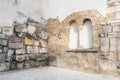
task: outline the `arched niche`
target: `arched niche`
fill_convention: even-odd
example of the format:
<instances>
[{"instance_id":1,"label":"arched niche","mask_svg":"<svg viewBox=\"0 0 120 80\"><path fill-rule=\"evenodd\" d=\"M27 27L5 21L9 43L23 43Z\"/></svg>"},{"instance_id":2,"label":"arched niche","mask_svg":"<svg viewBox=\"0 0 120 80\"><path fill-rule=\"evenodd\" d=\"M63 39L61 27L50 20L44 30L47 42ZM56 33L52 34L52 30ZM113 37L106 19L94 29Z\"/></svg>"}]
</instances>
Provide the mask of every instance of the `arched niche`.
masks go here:
<instances>
[{"instance_id":1,"label":"arched niche","mask_svg":"<svg viewBox=\"0 0 120 80\"><path fill-rule=\"evenodd\" d=\"M83 49L87 49L92 48L92 43L93 39L92 41L93 37L93 32L92 27L92 23L90 19L85 19L83 22L83 28L81 32L80 39L80 45Z\"/></svg>"},{"instance_id":2,"label":"arched niche","mask_svg":"<svg viewBox=\"0 0 120 80\"><path fill-rule=\"evenodd\" d=\"M69 42L69 49L76 49L78 47L79 41L79 31L77 27L76 22L77 21L74 20L70 21L70 29Z\"/></svg>"}]
</instances>

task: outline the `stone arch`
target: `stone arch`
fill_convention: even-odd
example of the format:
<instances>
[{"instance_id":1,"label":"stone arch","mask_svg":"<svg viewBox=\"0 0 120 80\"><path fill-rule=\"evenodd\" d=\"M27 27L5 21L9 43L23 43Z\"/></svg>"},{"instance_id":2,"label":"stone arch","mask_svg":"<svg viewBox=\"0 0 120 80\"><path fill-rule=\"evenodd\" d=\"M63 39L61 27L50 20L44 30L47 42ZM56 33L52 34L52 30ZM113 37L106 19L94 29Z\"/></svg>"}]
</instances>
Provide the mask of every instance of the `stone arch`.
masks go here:
<instances>
[{"instance_id":1,"label":"stone arch","mask_svg":"<svg viewBox=\"0 0 120 80\"><path fill-rule=\"evenodd\" d=\"M78 47L79 41L79 32L77 27L76 22L75 20L72 20L69 22L71 27L70 28L69 41L69 49L76 49Z\"/></svg>"},{"instance_id":2,"label":"stone arch","mask_svg":"<svg viewBox=\"0 0 120 80\"><path fill-rule=\"evenodd\" d=\"M93 34L92 25L92 21L90 19L86 18L85 20L84 18L83 25L83 29L81 31L80 38L81 36L80 41L80 46L85 49L92 48L92 42Z\"/></svg>"}]
</instances>

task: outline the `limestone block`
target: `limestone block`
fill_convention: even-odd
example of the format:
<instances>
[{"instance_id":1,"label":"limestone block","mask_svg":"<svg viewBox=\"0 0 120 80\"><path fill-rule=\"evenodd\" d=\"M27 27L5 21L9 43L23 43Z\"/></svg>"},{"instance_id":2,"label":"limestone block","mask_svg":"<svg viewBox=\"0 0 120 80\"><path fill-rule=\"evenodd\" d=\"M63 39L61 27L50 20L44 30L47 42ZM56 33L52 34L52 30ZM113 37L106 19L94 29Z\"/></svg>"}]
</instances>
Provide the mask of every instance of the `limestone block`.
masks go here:
<instances>
[{"instance_id":1,"label":"limestone block","mask_svg":"<svg viewBox=\"0 0 120 80\"><path fill-rule=\"evenodd\" d=\"M3 52L6 53L7 53L8 49L8 47L3 47Z\"/></svg>"},{"instance_id":2,"label":"limestone block","mask_svg":"<svg viewBox=\"0 0 120 80\"><path fill-rule=\"evenodd\" d=\"M0 34L0 39L7 39L7 36L3 34Z\"/></svg>"},{"instance_id":3,"label":"limestone block","mask_svg":"<svg viewBox=\"0 0 120 80\"><path fill-rule=\"evenodd\" d=\"M17 65L17 69L23 69L24 67L24 63L22 62L18 62Z\"/></svg>"},{"instance_id":4,"label":"limestone block","mask_svg":"<svg viewBox=\"0 0 120 80\"><path fill-rule=\"evenodd\" d=\"M13 27L4 27L3 30L3 34L8 35L13 35Z\"/></svg>"},{"instance_id":5,"label":"limestone block","mask_svg":"<svg viewBox=\"0 0 120 80\"><path fill-rule=\"evenodd\" d=\"M15 31L18 32L27 32L27 30L26 26L27 28L26 24L19 24L21 25L17 25L15 28Z\"/></svg>"},{"instance_id":6,"label":"limestone block","mask_svg":"<svg viewBox=\"0 0 120 80\"><path fill-rule=\"evenodd\" d=\"M112 27L108 26L103 26L102 29L103 33L108 33L112 31Z\"/></svg>"},{"instance_id":7,"label":"limestone block","mask_svg":"<svg viewBox=\"0 0 120 80\"><path fill-rule=\"evenodd\" d=\"M26 61L25 62L24 67L27 68L31 68L31 62L32 61L28 60Z\"/></svg>"},{"instance_id":8,"label":"limestone block","mask_svg":"<svg viewBox=\"0 0 120 80\"><path fill-rule=\"evenodd\" d=\"M48 33L44 31L41 31L41 35L42 39L47 39L48 37Z\"/></svg>"},{"instance_id":9,"label":"limestone block","mask_svg":"<svg viewBox=\"0 0 120 80\"><path fill-rule=\"evenodd\" d=\"M0 45L5 46L7 45L7 40L0 39Z\"/></svg>"},{"instance_id":10,"label":"limestone block","mask_svg":"<svg viewBox=\"0 0 120 80\"><path fill-rule=\"evenodd\" d=\"M15 36L10 36L8 39L10 43L15 43L23 41L21 40L23 39Z\"/></svg>"},{"instance_id":11,"label":"limestone block","mask_svg":"<svg viewBox=\"0 0 120 80\"><path fill-rule=\"evenodd\" d=\"M115 38L111 38L110 41L110 51L115 52L116 52L117 48L116 46L117 44L117 39Z\"/></svg>"},{"instance_id":12,"label":"limestone block","mask_svg":"<svg viewBox=\"0 0 120 80\"><path fill-rule=\"evenodd\" d=\"M14 53L14 50L10 49L8 51L7 57L7 61L12 61Z\"/></svg>"},{"instance_id":13,"label":"limestone block","mask_svg":"<svg viewBox=\"0 0 120 80\"><path fill-rule=\"evenodd\" d=\"M41 53L47 53L49 51L45 48L40 48L39 51Z\"/></svg>"},{"instance_id":14,"label":"limestone block","mask_svg":"<svg viewBox=\"0 0 120 80\"><path fill-rule=\"evenodd\" d=\"M112 52L113 53L109 53L109 57L108 55L109 60L116 60L118 56L117 54Z\"/></svg>"},{"instance_id":15,"label":"limestone block","mask_svg":"<svg viewBox=\"0 0 120 80\"><path fill-rule=\"evenodd\" d=\"M34 48L31 46L27 46L27 53L34 53Z\"/></svg>"},{"instance_id":16,"label":"limestone block","mask_svg":"<svg viewBox=\"0 0 120 80\"><path fill-rule=\"evenodd\" d=\"M16 55L16 59L15 57L16 61L21 61L19 62L24 61L27 59L27 56L25 55Z\"/></svg>"},{"instance_id":17,"label":"limestone block","mask_svg":"<svg viewBox=\"0 0 120 80\"><path fill-rule=\"evenodd\" d=\"M26 52L25 48L21 49L17 49L16 52L17 55L21 54L25 54Z\"/></svg>"},{"instance_id":18,"label":"limestone block","mask_svg":"<svg viewBox=\"0 0 120 80\"><path fill-rule=\"evenodd\" d=\"M120 26L114 26L113 28L113 32L120 32Z\"/></svg>"},{"instance_id":19,"label":"limestone block","mask_svg":"<svg viewBox=\"0 0 120 80\"><path fill-rule=\"evenodd\" d=\"M38 46L34 46L33 49L34 49L34 53L39 53L39 49Z\"/></svg>"},{"instance_id":20,"label":"limestone block","mask_svg":"<svg viewBox=\"0 0 120 80\"><path fill-rule=\"evenodd\" d=\"M28 28L28 33L32 34L36 31L36 27L29 25Z\"/></svg>"},{"instance_id":21,"label":"limestone block","mask_svg":"<svg viewBox=\"0 0 120 80\"><path fill-rule=\"evenodd\" d=\"M106 52L109 51L109 39L107 38L101 38L101 50L102 52Z\"/></svg>"},{"instance_id":22,"label":"limestone block","mask_svg":"<svg viewBox=\"0 0 120 80\"><path fill-rule=\"evenodd\" d=\"M34 44L34 40L32 39L28 39L30 38L25 37L25 45L33 45Z\"/></svg>"},{"instance_id":23,"label":"limestone block","mask_svg":"<svg viewBox=\"0 0 120 80\"><path fill-rule=\"evenodd\" d=\"M10 70L10 62L6 62L4 63L0 63L0 71L3 71Z\"/></svg>"},{"instance_id":24,"label":"limestone block","mask_svg":"<svg viewBox=\"0 0 120 80\"><path fill-rule=\"evenodd\" d=\"M40 41L42 47L46 47L47 46L47 42L44 40L40 39L39 41Z\"/></svg>"},{"instance_id":25,"label":"limestone block","mask_svg":"<svg viewBox=\"0 0 120 80\"><path fill-rule=\"evenodd\" d=\"M23 42L20 42L16 43L10 43L8 44L9 48L16 49L20 48L24 48Z\"/></svg>"},{"instance_id":26,"label":"limestone block","mask_svg":"<svg viewBox=\"0 0 120 80\"><path fill-rule=\"evenodd\" d=\"M11 67L10 67L12 70L17 69L17 62L16 61L12 61L11 63Z\"/></svg>"},{"instance_id":27,"label":"limestone block","mask_svg":"<svg viewBox=\"0 0 120 80\"><path fill-rule=\"evenodd\" d=\"M29 58L30 56L30 59L35 60L40 60L38 61L45 60L47 58L45 54L39 53L35 54L30 54Z\"/></svg>"},{"instance_id":28,"label":"limestone block","mask_svg":"<svg viewBox=\"0 0 120 80\"><path fill-rule=\"evenodd\" d=\"M37 46L39 45L39 41L34 41L34 45Z\"/></svg>"},{"instance_id":29,"label":"limestone block","mask_svg":"<svg viewBox=\"0 0 120 80\"><path fill-rule=\"evenodd\" d=\"M7 54L5 53L0 53L0 62L5 62L7 59Z\"/></svg>"}]
</instances>

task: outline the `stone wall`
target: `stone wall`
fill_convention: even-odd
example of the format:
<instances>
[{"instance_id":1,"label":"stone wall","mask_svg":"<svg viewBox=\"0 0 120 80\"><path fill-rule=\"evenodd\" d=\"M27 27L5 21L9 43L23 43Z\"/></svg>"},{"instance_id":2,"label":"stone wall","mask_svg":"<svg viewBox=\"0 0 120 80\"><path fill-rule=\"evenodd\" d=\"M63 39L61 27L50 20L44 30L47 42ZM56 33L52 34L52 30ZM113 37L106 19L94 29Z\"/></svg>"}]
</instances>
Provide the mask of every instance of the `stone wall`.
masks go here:
<instances>
[{"instance_id":1,"label":"stone wall","mask_svg":"<svg viewBox=\"0 0 120 80\"><path fill-rule=\"evenodd\" d=\"M48 27L49 33L50 37L49 35L48 47L50 54L49 52L50 58L50 65L52 65L60 67L68 68L78 70L84 71L86 72L99 73L99 58L98 60L99 55L100 43L100 39L99 34L103 32L102 31L101 25L103 22L106 23L106 19L101 16L97 11L92 10L88 10L86 11L76 12L72 14L66 18L61 22L56 18L54 19L49 19L49 23ZM83 29L83 23L85 19L90 19L92 22L93 36L93 40L92 49L87 49L83 50L78 47L78 49L72 50L69 49L69 44L70 26L70 21L75 20L77 25L78 25L78 29L81 30Z\"/></svg>"},{"instance_id":2,"label":"stone wall","mask_svg":"<svg viewBox=\"0 0 120 80\"><path fill-rule=\"evenodd\" d=\"M44 21L44 25L43 23L36 22L30 19L28 19L24 24L20 24L16 22L14 22L13 26L5 26L0 28L0 71L3 71L15 69L19 69L35 67L43 66L48 65L48 58L47 51L46 47L48 39L47 26L47 21Z\"/></svg>"},{"instance_id":3,"label":"stone wall","mask_svg":"<svg viewBox=\"0 0 120 80\"><path fill-rule=\"evenodd\" d=\"M120 44L119 46L120 42L120 32L119 34L120 30L120 26L119 25L117 26L105 25L101 28L103 28L103 32L101 33L103 33L101 37L101 51L100 55L101 55L100 61L101 73L105 73L119 76L120 74Z\"/></svg>"}]
</instances>

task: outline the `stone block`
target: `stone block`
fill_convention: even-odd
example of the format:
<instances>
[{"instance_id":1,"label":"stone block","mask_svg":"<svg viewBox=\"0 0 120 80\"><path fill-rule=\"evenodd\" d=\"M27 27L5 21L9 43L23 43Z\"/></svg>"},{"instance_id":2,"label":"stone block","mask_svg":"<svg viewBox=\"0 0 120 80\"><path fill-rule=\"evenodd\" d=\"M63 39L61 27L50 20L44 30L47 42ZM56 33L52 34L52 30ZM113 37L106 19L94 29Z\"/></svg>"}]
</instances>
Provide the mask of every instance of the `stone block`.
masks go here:
<instances>
[{"instance_id":1,"label":"stone block","mask_svg":"<svg viewBox=\"0 0 120 80\"><path fill-rule=\"evenodd\" d=\"M110 41L110 51L112 52L116 52L117 48L116 44L117 46L117 38L111 38Z\"/></svg>"},{"instance_id":2,"label":"stone block","mask_svg":"<svg viewBox=\"0 0 120 80\"><path fill-rule=\"evenodd\" d=\"M10 36L8 39L10 43L15 43L23 41L21 40L23 39L16 36Z\"/></svg>"},{"instance_id":3,"label":"stone block","mask_svg":"<svg viewBox=\"0 0 120 80\"><path fill-rule=\"evenodd\" d=\"M39 45L39 41L34 41L34 45L37 46Z\"/></svg>"},{"instance_id":4,"label":"stone block","mask_svg":"<svg viewBox=\"0 0 120 80\"><path fill-rule=\"evenodd\" d=\"M31 65L31 61L29 60L27 61L25 61L24 67L27 68L31 68L32 66Z\"/></svg>"},{"instance_id":5,"label":"stone block","mask_svg":"<svg viewBox=\"0 0 120 80\"><path fill-rule=\"evenodd\" d=\"M5 46L7 45L7 40L0 39L0 45Z\"/></svg>"},{"instance_id":6,"label":"stone block","mask_svg":"<svg viewBox=\"0 0 120 80\"><path fill-rule=\"evenodd\" d=\"M27 46L27 53L34 53L34 48L31 46Z\"/></svg>"},{"instance_id":7,"label":"stone block","mask_svg":"<svg viewBox=\"0 0 120 80\"><path fill-rule=\"evenodd\" d=\"M40 41L42 47L46 47L47 46L47 42L44 40L40 39L39 41Z\"/></svg>"},{"instance_id":8,"label":"stone block","mask_svg":"<svg viewBox=\"0 0 120 80\"><path fill-rule=\"evenodd\" d=\"M113 32L120 32L120 26L114 26L113 28Z\"/></svg>"},{"instance_id":9,"label":"stone block","mask_svg":"<svg viewBox=\"0 0 120 80\"><path fill-rule=\"evenodd\" d=\"M44 31L41 31L41 35L42 39L48 39L48 33Z\"/></svg>"},{"instance_id":10,"label":"stone block","mask_svg":"<svg viewBox=\"0 0 120 80\"><path fill-rule=\"evenodd\" d=\"M108 26L103 26L102 29L103 33L110 33L112 31L112 27Z\"/></svg>"},{"instance_id":11,"label":"stone block","mask_svg":"<svg viewBox=\"0 0 120 80\"><path fill-rule=\"evenodd\" d=\"M7 61L7 53L0 53L0 62L4 62Z\"/></svg>"},{"instance_id":12,"label":"stone block","mask_svg":"<svg viewBox=\"0 0 120 80\"><path fill-rule=\"evenodd\" d=\"M17 49L21 48L19 49L24 48L23 42L19 42L17 43L9 43L8 47L9 45L9 48L13 49Z\"/></svg>"},{"instance_id":13,"label":"stone block","mask_svg":"<svg viewBox=\"0 0 120 80\"><path fill-rule=\"evenodd\" d=\"M29 56L31 60L36 60L41 61L46 59L48 57L46 55L41 53L36 53L38 54L30 54L30 56Z\"/></svg>"},{"instance_id":14,"label":"stone block","mask_svg":"<svg viewBox=\"0 0 120 80\"><path fill-rule=\"evenodd\" d=\"M29 25L28 28L28 33L32 34L36 31L36 27L34 26Z\"/></svg>"},{"instance_id":15,"label":"stone block","mask_svg":"<svg viewBox=\"0 0 120 80\"><path fill-rule=\"evenodd\" d=\"M21 54L25 54L26 53L26 49L17 49L16 52L17 55Z\"/></svg>"},{"instance_id":16,"label":"stone block","mask_svg":"<svg viewBox=\"0 0 120 80\"><path fill-rule=\"evenodd\" d=\"M0 39L7 39L7 36L3 34L0 34Z\"/></svg>"},{"instance_id":17,"label":"stone block","mask_svg":"<svg viewBox=\"0 0 120 80\"><path fill-rule=\"evenodd\" d=\"M25 37L25 45L33 45L34 44L34 40L32 39L27 38L29 37Z\"/></svg>"},{"instance_id":18,"label":"stone block","mask_svg":"<svg viewBox=\"0 0 120 80\"><path fill-rule=\"evenodd\" d=\"M11 63L11 67L9 67L13 70L17 69L17 62L16 61L12 61Z\"/></svg>"},{"instance_id":19,"label":"stone block","mask_svg":"<svg viewBox=\"0 0 120 80\"><path fill-rule=\"evenodd\" d=\"M8 51L7 57L7 61L12 61L13 60L14 50L10 49Z\"/></svg>"},{"instance_id":20,"label":"stone block","mask_svg":"<svg viewBox=\"0 0 120 80\"><path fill-rule=\"evenodd\" d=\"M27 28L26 24L19 24L21 25L17 25L15 28L15 31L18 32L27 32Z\"/></svg>"},{"instance_id":21,"label":"stone block","mask_svg":"<svg viewBox=\"0 0 120 80\"><path fill-rule=\"evenodd\" d=\"M8 49L8 47L3 47L3 52L6 53L7 53Z\"/></svg>"},{"instance_id":22,"label":"stone block","mask_svg":"<svg viewBox=\"0 0 120 80\"><path fill-rule=\"evenodd\" d=\"M34 53L39 53L39 49L38 46L34 46L33 49L34 49Z\"/></svg>"},{"instance_id":23,"label":"stone block","mask_svg":"<svg viewBox=\"0 0 120 80\"><path fill-rule=\"evenodd\" d=\"M109 51L109 39L107 38L101 38L101 50L102 52L106 52Z\"/></svg>"},{"instance_id":24,"label":"stone block","mask_svg":"<svg viewBox=\"0 0 120 80\"><path fill-rule=\"evenodd\" d=\"M17 65L17 69L23 69L24 67L24 63L22 62L18 62Z\"/></svg>"},{"instance_id":25,"label":"stone block","mask_svg":"<svg viewBox=\"0 0 120 80\"><path fill-rule=\"evenodd\" d=\"M45 48L40 48L39 51L41 53L47 53L49 51Z\"/></svg>"},{"instance_id":26,"label":"stone block","mask_svg":"<svg viewBox=\"0 0 120 80\"><path fill-rule=\"evenodd\" d=\"M5 71L10 70L10 62L6 62L4 63L0 63L0 71Z\"/></svg>"},{"instance_id":27,"label":"stone block","mask_svg":"<svg viewBox=\"0 0 120 80\"><path fill-rule=\"evenodd\" d=\"M0 53L2 53L2 49L0 47Z\"/></svg>"},{"instance_id":28,"label":"stone block","mask_svg":"<svg viewBox=\"0 0 120 80\"><path fill-rule=\"evenodd\" d=\"M108 59L111 60L116 60L118 56L117 54L112 52L113 53L109 53Z\"/></svg>"},{"instance_id":29,"label":"stone block","mask_svg":"<svg viewBox=\"0 0 120 80\"><path fill-rule=\"evenodd\" d=\"M4 27L3 30L3 34L8 35L13 35L13 27Z\"/></svg>"},{"instance_id":30,"label":"stone block","mask_svg":"<svg viewBox=\"0 0 120 80\"><path fill-rule=\"evenodd\" d=\"M16 55L16 59L15 57L16 61L20 61L21 62L26 60L27 58L27 56L25 55Z\"/></svg>"}]
</instances>

